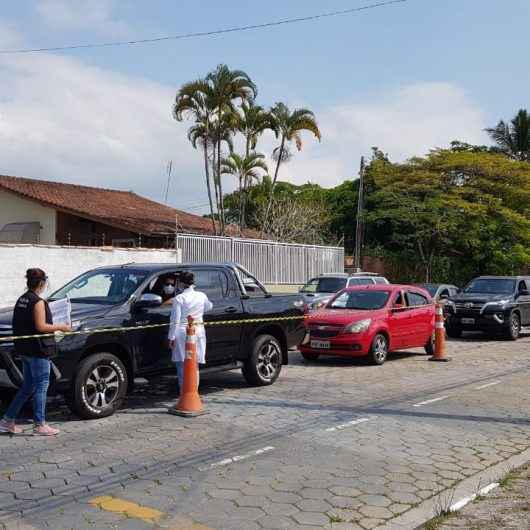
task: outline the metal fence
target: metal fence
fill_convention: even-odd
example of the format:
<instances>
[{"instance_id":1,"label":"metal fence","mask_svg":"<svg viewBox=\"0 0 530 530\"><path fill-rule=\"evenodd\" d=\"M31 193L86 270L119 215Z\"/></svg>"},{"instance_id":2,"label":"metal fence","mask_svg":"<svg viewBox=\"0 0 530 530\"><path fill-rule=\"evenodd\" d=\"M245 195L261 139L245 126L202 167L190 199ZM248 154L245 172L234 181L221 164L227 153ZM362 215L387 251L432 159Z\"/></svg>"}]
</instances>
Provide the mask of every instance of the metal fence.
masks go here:
<instances>
[{"instance_id":1,"label":"metal fence","mask_svg":"<svg viewBox=\"0 0 530 530\"><path fill-rule=\"evenodd\" d=\"M234 261L241 264L263 283L274 284L301 284L313 277L323 273L338 272L344 272L344 249L340 247L317 246L238 238L206 236L190 234L177 234L177 245L182 251L182 263Z\"/></svg>"}]
</instances>

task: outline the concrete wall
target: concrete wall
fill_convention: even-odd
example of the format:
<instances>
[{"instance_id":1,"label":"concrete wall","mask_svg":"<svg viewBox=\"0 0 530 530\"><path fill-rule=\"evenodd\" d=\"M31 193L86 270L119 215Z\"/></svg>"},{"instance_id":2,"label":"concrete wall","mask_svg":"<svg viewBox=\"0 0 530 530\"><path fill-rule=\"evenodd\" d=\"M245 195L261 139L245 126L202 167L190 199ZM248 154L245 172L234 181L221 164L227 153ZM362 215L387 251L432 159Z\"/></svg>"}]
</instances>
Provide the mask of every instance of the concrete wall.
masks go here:
<instances>
[{"instance_id":1,"label":"concrete wall","mask_svg":"<svg viewBox=\"0 0 530 530\"><path fill-rule=\"evenodd\" d=\"M56 214L54 209L45 207L33 201L22 198L12 193L0 190L0 228L9 223L22 222L38 222L41 224L40 239L40 244L50 245L55 243L56 231Z\"/></svg>"},{"instance_id":2,"label":"concrete wall","mask_svg":"<svg viewBox=\"0 0 530 530\"><path fill-rule=\"evenodd\" d=\"M291 294L293 293L297 293L304 284L264 284L268 292L276 294L283 294L287 293Z\"/></svg>"},{"instance_id":3,"label":"concrete wall","mask_svg":"<svg viewBox=\"0 0 530 530\"><path fill-rule=\"evenodd\" d=\"M175 263L180 262L174 250L131 249L81 247L68 247L37 245L22 245L0 244L0 307L12 305L23 292L25 287L24 273L28 268L37 267L44 269L50 278L50 290L54 291L81 273L96 267L134 262L139 263Z\"/></svg>"}]
</instances>

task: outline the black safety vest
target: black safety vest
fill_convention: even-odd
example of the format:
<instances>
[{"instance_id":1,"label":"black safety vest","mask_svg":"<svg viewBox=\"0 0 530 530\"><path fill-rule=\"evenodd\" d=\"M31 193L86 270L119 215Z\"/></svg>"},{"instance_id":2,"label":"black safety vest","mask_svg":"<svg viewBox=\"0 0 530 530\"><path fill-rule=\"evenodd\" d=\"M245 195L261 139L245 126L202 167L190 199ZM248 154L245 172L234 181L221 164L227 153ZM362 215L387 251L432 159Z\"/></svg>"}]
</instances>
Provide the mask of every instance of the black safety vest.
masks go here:
<instances>
[{"instance_id":1,"label":"black safety vest","mask_svg":"<svg viewBox=\"0 0 530 530\"><path fill-rule=\"evenodd\" d=\"M46 320L46 324L53 324L52 315L48 303L32 291L28 291L19 298L15 306L13 316L13 333L15 336L36 335L42 335L36 330L34 315L34 308L37 303L42 300L45 304ZM15 340L15 349L18 354L31 357L50 357L55 351L55 337L36 338Z\"/></svg>"}]
</instances>

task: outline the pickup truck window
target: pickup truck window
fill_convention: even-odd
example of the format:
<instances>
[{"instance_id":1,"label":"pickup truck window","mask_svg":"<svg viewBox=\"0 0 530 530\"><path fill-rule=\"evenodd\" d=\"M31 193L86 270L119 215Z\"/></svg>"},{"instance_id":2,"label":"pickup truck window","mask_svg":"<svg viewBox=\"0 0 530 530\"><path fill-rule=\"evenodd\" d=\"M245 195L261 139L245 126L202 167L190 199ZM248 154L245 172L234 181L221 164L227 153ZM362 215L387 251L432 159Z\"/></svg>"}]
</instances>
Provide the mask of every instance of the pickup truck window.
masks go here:
<instances>
[{"instance_id":1,"label":"pickup truck window","mask_svg":"<svg viewBox=\"0 0 530 530\"><path fill-rule=\"evenodd\" d=\"M262 289L260 285L256 283L255 279L243 270L238 267L237 271L240 277L242 283L246 290L246 294L250 297L258 297L265 296L267 293Z\"/></svg>"},{"instance_id":2,"label":"pickup truck window","mask_svg":"<svg viewBox=\"0 0 530 530\"><path fill-rule=\"evenodd\" d=\"M229 283L226 274L220 270L205 270L203 269L194 271L195 277L195 283L197 290L204 292L210 300L217 300L225 298L229 296Z\"/></svg>"},{"instance_id":3,"label":"pickup truck window","mask_svg":"<svg viewBox=\"0 0 530 530\"><path fill-rule=\"evenodd\" d=\"M68 284L53 294L49 299L51 301L61 299L67 297L74 303L78 302L81 303L109 305L123 303L132 295L145 279L147 273L141 272L136 272L124 269L114 269L109 271L101 270L91 271L81 276Z\"/></svg>"}]
</instances>

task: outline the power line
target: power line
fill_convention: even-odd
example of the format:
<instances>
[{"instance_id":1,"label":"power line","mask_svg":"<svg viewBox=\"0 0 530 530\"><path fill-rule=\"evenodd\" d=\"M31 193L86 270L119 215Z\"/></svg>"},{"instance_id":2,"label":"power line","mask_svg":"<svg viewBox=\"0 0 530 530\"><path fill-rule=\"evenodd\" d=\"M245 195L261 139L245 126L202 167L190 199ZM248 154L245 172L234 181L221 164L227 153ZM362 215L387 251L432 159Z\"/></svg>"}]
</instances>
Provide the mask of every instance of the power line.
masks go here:
<instances>
[{"instance_id":1,"label":"power line","mask_svg":"<svg viewBox=\"0 0 530 530\"><path fill-rule=\"evenodd\" d=\"M47 52L94 48L134 45L156 43L164 41L190 39L246 31L263 29L283 25L312 21L331 17L335 17L387 6L394 4L407 2L409 0L388 0L381 2L375 3L355 8L338 11L327 12L309 16L285 19L258 24L232 27L228 28L210 31L183 34L136 40L81 44L42 48L12 49L0 50L0 54L15 54Z\"/></svg>"}]
</instances>

